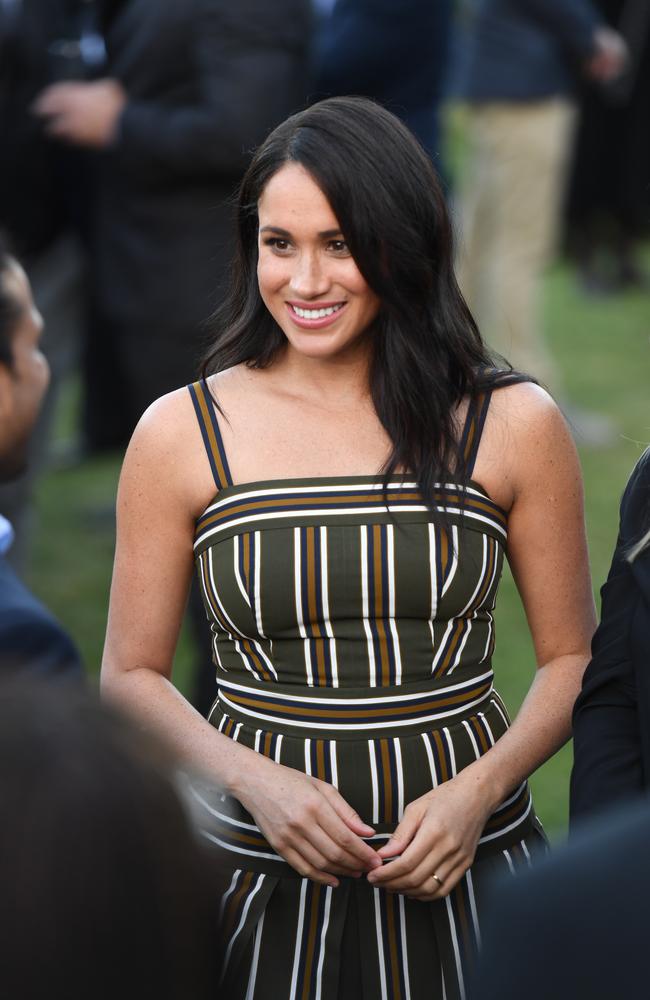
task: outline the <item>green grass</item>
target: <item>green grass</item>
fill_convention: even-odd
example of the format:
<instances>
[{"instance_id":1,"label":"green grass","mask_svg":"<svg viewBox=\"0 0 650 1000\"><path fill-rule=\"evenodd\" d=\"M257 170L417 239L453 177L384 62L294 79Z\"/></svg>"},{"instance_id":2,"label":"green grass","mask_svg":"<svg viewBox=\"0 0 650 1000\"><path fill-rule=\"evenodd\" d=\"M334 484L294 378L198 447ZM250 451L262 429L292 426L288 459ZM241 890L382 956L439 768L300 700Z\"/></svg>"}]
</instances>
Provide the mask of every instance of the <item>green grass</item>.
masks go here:
<instances>
[{"instance_id":1,"label":"green grass","mask_svg":"<svg viewBox=\"0 0 650 1000\"><path fill-rule=\"evenodd\" d=\"M648 379L650 312L647 296L631 293L606 301L587 300L579 294L570 269L562 264L549 275L545 287L546 326L572 398L584 406L611 415L621 428L618 445L605 451L581 450L586 486L588 531L594 584L597 590L606 574L616 534L618 504L627 476L650 436L650 410L647 387ZM97 675L101 656L112 561L114 524L112 512L119 469L118 458L106 458L64 471L52 472L42 482L38 499L38 521L30 583L76 638L91 674ZM500 595L497 622L498 635L495 665L498 687L514 714L532 678L534 659L525 620L512 579L506 571ZM566 827L571 748L563 749L532 778L537 810L551 836L561 836ZM191 681L193 650L184 634L175 660L174 679L180 690L187 694ZM70 386L65 396L59 434L65 437L70 431L76 407L75 386Z\"/></svg>"}]
</instances>

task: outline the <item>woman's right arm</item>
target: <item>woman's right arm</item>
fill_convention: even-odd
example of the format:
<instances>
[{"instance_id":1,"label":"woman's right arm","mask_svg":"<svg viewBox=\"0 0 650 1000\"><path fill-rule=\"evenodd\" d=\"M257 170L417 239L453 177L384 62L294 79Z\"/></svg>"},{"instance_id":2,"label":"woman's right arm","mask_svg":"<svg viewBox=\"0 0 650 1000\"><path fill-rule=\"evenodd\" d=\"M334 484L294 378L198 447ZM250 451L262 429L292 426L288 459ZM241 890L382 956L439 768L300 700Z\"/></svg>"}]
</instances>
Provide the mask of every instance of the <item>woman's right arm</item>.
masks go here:
<instances>
[{"instance_id":1,"label":"woman's right arm","mask_svg":"<svg viewBox=\"0 0 650 1000\"><path fill-rule=\"evenodd\" d=\"M154 403L141 419L129 446L122 469L117 504L117 538L107 631L101 674L102 690L152 729L158 731L191 765L206 774L226 792L238 798L253 815L270 843L302 874L326 884L337 884L330 872L348 873L367 870L377 863L375 852L360 839L373 833L332 786L274 762L220 734L182 696L171 682L172 665L193 569L192 541L198 507L195 483L200 465L193 467L191 445L199 438L189 394L181 390Z\"/></svg>"},{"instance_id":2,"label":"woman's right arm","mask_svg":"<svg viewBox=\"0 0 650 1000\"><path fill-rule=\"evenodd\" d=\"M571 820L574 824L624 800L638 797L644 788L641 728L637 679L635 658L631 638L636 616L644 611L644 600L627 557L628 548L640 537L650 500L650 454L640 461L631 477L621 502L619 535L608 578L601 590L602 604L601 621L592 642L592 657L584 676L582 689L576 703L573 718L574 762L571 780Z\"/></svg>"}]
</instances>

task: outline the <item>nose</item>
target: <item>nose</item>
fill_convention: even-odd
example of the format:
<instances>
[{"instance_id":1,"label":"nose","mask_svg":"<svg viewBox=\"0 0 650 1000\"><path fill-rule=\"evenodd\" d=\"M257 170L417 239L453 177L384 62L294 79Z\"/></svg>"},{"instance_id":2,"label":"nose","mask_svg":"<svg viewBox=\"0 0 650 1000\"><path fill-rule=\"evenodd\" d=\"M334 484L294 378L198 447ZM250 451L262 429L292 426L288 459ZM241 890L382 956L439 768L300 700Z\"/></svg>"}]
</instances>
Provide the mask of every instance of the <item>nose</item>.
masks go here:
<instances>
[{"instance_id":1,"label":"nose","mask_svg":"<svg viewBox=\"0 0 650 1000\"><path fill-rule=\"evenodd\" d=\"M307 300L321 296L329 290L331 282L328 272L327 263L317 251L305 251L301 252L295 260L294 268L291 277L291 292L295 298Z\"/></svg>"}]
</instances>

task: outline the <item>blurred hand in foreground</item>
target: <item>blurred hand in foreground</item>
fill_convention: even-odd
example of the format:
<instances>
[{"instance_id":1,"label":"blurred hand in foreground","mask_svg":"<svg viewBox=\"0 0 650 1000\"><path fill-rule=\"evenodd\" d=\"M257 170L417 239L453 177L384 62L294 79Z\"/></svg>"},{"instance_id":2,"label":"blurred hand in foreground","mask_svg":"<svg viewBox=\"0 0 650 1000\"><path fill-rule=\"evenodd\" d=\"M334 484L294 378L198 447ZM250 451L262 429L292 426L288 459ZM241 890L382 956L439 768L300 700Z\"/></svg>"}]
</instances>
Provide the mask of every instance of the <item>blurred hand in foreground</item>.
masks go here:
<instances>
[{"instance_id":1,"label":"blurred hand in foreground","mask_svg":"<svg viewBox=\"0 0 650 1000\"><path fill-rule=\"evenodd\" d=\"M46 134L63 141L78 145L97 148L109 146L116 138L119 118L127 101L126 91L117 80L107 78L91 82L64 82L55 84L47 88L37 97L32 106L32 113L44 119Z\"/></svg>"},{"instance_id":2,"label":"blurred hand in foreground","mask_svg":"<svg viewBox=\"0 0 650 1000\"><path fill-rule=\"evenodd\" d=\"M616 31L607 27L601 27L594 32L594 49L593 53L586 63L586 73L592 79L604 83L611 81L622 74L626 67L629 55L626 43L622 36Z\"/></svg>"}]
</instances>

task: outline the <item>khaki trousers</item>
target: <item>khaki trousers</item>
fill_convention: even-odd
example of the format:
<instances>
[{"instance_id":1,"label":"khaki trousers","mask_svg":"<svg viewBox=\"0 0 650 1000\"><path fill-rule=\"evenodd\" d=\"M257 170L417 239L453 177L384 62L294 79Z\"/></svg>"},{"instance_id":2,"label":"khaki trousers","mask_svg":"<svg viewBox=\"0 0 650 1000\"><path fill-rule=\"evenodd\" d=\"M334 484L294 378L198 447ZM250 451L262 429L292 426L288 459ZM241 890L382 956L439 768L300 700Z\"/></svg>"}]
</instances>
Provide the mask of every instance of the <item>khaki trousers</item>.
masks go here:
<instances>
[{"instance_id":1,"label":"khaki trousers","mask_svg":"<svg viewBox=\"0 0 650 1000\"><path fill-rule=\"evenodd\" d=\"M543 271L553 252L563 196L573 130L574 110L569 101L554 99L525 104L493 103L472 106L468 113L468 166L460 200L460 253L458 265L459 283L488 345L517 368L531 374L553 390L559 391L559 377L542 335L539 297Z\"/></svg>"}]
</instances>

